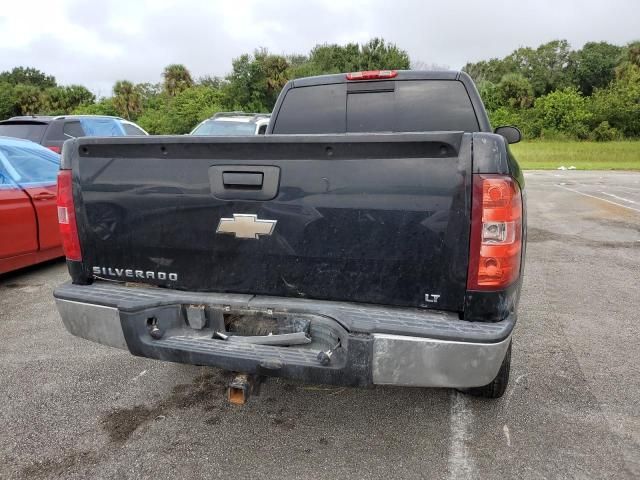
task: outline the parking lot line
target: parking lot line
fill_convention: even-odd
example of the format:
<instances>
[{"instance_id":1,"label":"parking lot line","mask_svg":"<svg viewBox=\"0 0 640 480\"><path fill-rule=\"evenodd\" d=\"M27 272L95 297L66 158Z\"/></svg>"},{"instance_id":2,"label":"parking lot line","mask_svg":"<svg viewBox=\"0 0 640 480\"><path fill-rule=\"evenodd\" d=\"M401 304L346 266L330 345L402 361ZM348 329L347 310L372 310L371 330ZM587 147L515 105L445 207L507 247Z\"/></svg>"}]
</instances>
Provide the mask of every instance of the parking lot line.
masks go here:
<instances>
[{"instance_id":1,"label":"parking lot line","mask_svg":"<svg viewBox=\"0 0 640 480\"><path fill-rule=\"evenodd\" d=\"M640 209L631 207L627 205L622 204L600 197L575 190L559 184L555 184L556 187L560 188L588 197L600 200L617 206L638 212L640 212ZM603 193L605 192L600 192Z\"/></svg>"},{"instance_id":2,"label":"parking lot line","mask_svg":"<svg viewBox=\"0 0 640 480\"><path fill-rule=\"evenodd\" d=\"M448 467L449 473L448 478L452 479L467 478L472 478L476 477L476 471L474 462L468 447L471 436L470 429L470 425L473 420L473 413L463 393L452 391L450 395L450 418L449 422L451 431L449 450Z\"/></svg>"},{"instance_id":3,"label":"parking lot line","mask_svg":"<svg viewBox=\"0 0 640 480\"><path fill-rule=\"evenodd\" d=\"M629 203L636 204L639 202L622 197L618 196L614 194L609 193L602 191L600 193Z\"/></svg>"}]
</instances>

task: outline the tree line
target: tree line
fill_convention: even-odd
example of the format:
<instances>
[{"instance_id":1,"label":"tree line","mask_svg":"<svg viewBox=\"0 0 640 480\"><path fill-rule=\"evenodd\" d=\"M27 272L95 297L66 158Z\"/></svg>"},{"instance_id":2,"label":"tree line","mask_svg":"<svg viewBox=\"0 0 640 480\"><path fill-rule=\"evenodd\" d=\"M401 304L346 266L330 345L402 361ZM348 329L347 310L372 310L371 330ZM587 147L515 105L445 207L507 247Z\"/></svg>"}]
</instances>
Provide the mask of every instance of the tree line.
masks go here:
<instances>
[{"instance_id":1,"label":"tree line","mask_svg":"<svg viewBox=\"0 0 640 480\"><path fill-rule=\"evenodd\" d=\"M605 42L588 42L580 50L572 50L567 40L555 40L534 48L520 48L503 58L466 64L463 69L475 80L491 119L493 125L515 125L521 128L527 138L578 139L591 139L600 141L640 137L640 42L634 42L622 47Z\"/></svg>"},{"instance_id":2,"label":"tree line","mask_svg":"<svg viewBox=\"0 0 640 480\"><path fill-rule=\"evenodd\" d=\"M189 132L197 123L219 111L240 110L248 112L270 112L281 89L288 80L305 76L376 69L409 69L412 64L407 52L382 39L375 38L363 44L351 43L345 45L329 44L318 45L305 55L276 55L262 48L234 59L230 73L223 77L207 76L195 79L184 65L174 64L164 68L161 82L135 84L127 80L119 80L114 84L111 96L98 99L86 88L80 85L59 86L54 77L32 68L18 67L0 74L0 117L37 114L95 114L116 115L135 121L152 134L180 134ZM640 137L640 42L619 46L603 42L591 42L574 51L566 40L554 40L536 48L522 47L505 57L468 64L463 68L476 82L494 125L517 125L528 138L561 138L607 140Z\"/></svg>"}]
</instances>

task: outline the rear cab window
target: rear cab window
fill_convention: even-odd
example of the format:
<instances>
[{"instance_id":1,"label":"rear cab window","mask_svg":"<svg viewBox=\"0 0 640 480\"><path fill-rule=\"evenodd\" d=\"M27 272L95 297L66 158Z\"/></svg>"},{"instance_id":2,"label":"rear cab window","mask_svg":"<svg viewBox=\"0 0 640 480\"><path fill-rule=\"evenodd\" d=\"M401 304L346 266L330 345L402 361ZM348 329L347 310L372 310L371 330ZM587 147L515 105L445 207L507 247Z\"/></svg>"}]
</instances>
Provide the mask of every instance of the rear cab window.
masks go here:
<instances>
[{"instance_id":1,"label":"rear cab window","mask_svg":"<svg viewBox=\"0 0 640 480\"><path fill-rule=\"evenodd\" d=\"M82 128L80 121L69 121L65 123L63 129L63 134L68 138L76 138L85 136L84 130Z\"/></svg>"},{"instance_id":2,"label":"rear cab window","mask_svg":"<svg viewBox=\"0 0 640 480\"><path fill-rule=\"evenodd\" d=\"M123 126L119 120L115 118L81 118L79 121L85 136L111 137L116 136L127 136Z\"/></svg>"},{"instance_id":3,"label":"rear cab window","mask_svg":"<svg viewBox=\"0 0 640 480\"><path fill-rule=\"evenodd\" d=\"M49 124L38 122L13 122L11 123L6 123L0 124L0 136L19 138L30 140L37 143L40 143Z\"/></svg>"},{"instance_id":4,"label":"rear cab window","mask_svg":"<svg viewBox=\"0 0 640 480\"><path fill-rule=\"evenodd\" d=\"M287 92L277 116L273 133L300 134L378 132L456 131L475 132L480 130L479 123L467 90L462 82L455 80L395 80L393 81L355 82L292 88Z\"/></svg>"},{"instance_id":5,"label":"rear cab window","mask_svg":"<svg viewBox=\"0 0 640 480\"><path fill-rule=\"evenodd\" d=\"M254 135L256 128L255 123L244 121L238 121L223 119L211 119L213 120L208 120L199 125L190 135L215 136L235 136Z\"/></svg>"},{"instance_id":6,"label":"rear cab window","mask_svg":"<svg viewBox=\"0 0 640 480\"><path fill-rule=\"evenodd\" d=\"M135 125L128 123L122 122L122 126L127 136L146 136L146 133L140 128Z\"/></svg>"}]
</instances>

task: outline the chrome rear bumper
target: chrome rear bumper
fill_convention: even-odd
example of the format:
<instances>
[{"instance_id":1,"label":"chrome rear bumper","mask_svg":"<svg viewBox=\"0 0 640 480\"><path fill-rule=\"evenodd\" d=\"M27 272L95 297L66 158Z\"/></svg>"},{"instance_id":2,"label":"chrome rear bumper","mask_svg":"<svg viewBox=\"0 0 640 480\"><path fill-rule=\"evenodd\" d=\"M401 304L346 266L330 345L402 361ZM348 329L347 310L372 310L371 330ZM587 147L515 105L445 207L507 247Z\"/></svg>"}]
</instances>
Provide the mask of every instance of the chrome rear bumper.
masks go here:
<instances>
[{"instance_id":1,"label":"chrome rear bumper","mask_svg":"<svg viewBox=\"0 0 640 480\"><path fill-rule=\"evenodd\" d=\"M383 334L373 334L372 379L374 384L433 387L451 387L464 388L487 385L495 378L499 370L511 340L511 335L497 343L481 343L461 342Z\"/></svg>"},{"instance_id":2,"label":"chrome rear bumper","mask_svg":"<svg viewBox=\"0 0 640 480\"><path fill-rule=\"evenodd\" d=\"M144 289L113 285L81 286L66 284L55 290L56 304L66 329L73 335L116 348L127 349L136 355L170 361L212 366L235 371L293 378L312 383L329 383L355 386L373 384L432 387L468 388L486 385L497 375L511 340L515 317L497 323L465 322L443 312L417 312L413 309L403 309L332 302L222 294L200 294L159 289ZM209 309L266 311L321 315L325 322L335 324L335 329L344 332L342 351L331 365L322 365L315 359L318 351L302 348L231 343L214 339L207 330L190 328L184 317L184 307L191 304L207 305ZM166 324L166 335L160 339L149 337L146 320L153 317Z\"/></svg>"},{"instance_id":3,"label":"chrome rear bumper","mask_svg":"<svg viewBox=\"0 0 640 480\"><path fill-rule=\"evenodd\" d=\"M109 307L93 304L66 300L56 299L56 306L66 329L73 335L104 345L127 350L128 348L121 326L119 312L117 308Z\"/></svg>"}]
</instances>

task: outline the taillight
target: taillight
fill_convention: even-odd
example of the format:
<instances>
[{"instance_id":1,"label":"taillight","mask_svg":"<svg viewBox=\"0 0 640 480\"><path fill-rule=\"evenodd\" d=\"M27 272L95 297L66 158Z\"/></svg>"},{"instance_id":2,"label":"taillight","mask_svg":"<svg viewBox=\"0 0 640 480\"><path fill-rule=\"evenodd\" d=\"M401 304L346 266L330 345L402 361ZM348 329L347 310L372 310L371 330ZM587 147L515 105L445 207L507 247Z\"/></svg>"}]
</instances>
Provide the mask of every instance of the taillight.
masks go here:
<instances>
[{"instance_id":1,"label":"taillight","mask_svg":"<svg viewBox=\"0 0 640 480\"><path fill-rule=\"evenodd\" d=\"M58 154L62 153L61 152L61 147L57 146L49 146L45 147L52 151Z\"/></svg>"},{"instance_id":2,"label":"taillight","mask_svg":"<svg viewBox=\"0 0 640 480\"><path fill-rule=\"evenodd\" d=\"M373 71L352 72L346 74L346 79L352 81L362 80L383 79L393 78L397 76L398 72L395 70L371 70Z\"/></svg>"},{"instance_id":3,"label":"taillight","mask_svg":"<svg viewBox=\"0 0 640 480\"><path fill-rule=\"evenodd\" d=\"M520 189L516 182L508 176L475 174L473 179L471 234L467 290L497 290L507 287L519 277L522 245L522 201Z\"/></svg>"},{"instance_id":4,"label":"taillight","mask_svg":"<svg viewBox=\"0 0 640 480\"><path fill-rule=\"evenodd\" d=\"M61 170L58 174L57 208L59 228L61 235L63 248L65 255L68 260L81 261L82 258L76 220L72 190L72 174L71 170Z\"/></svg>"}]
</instances>

